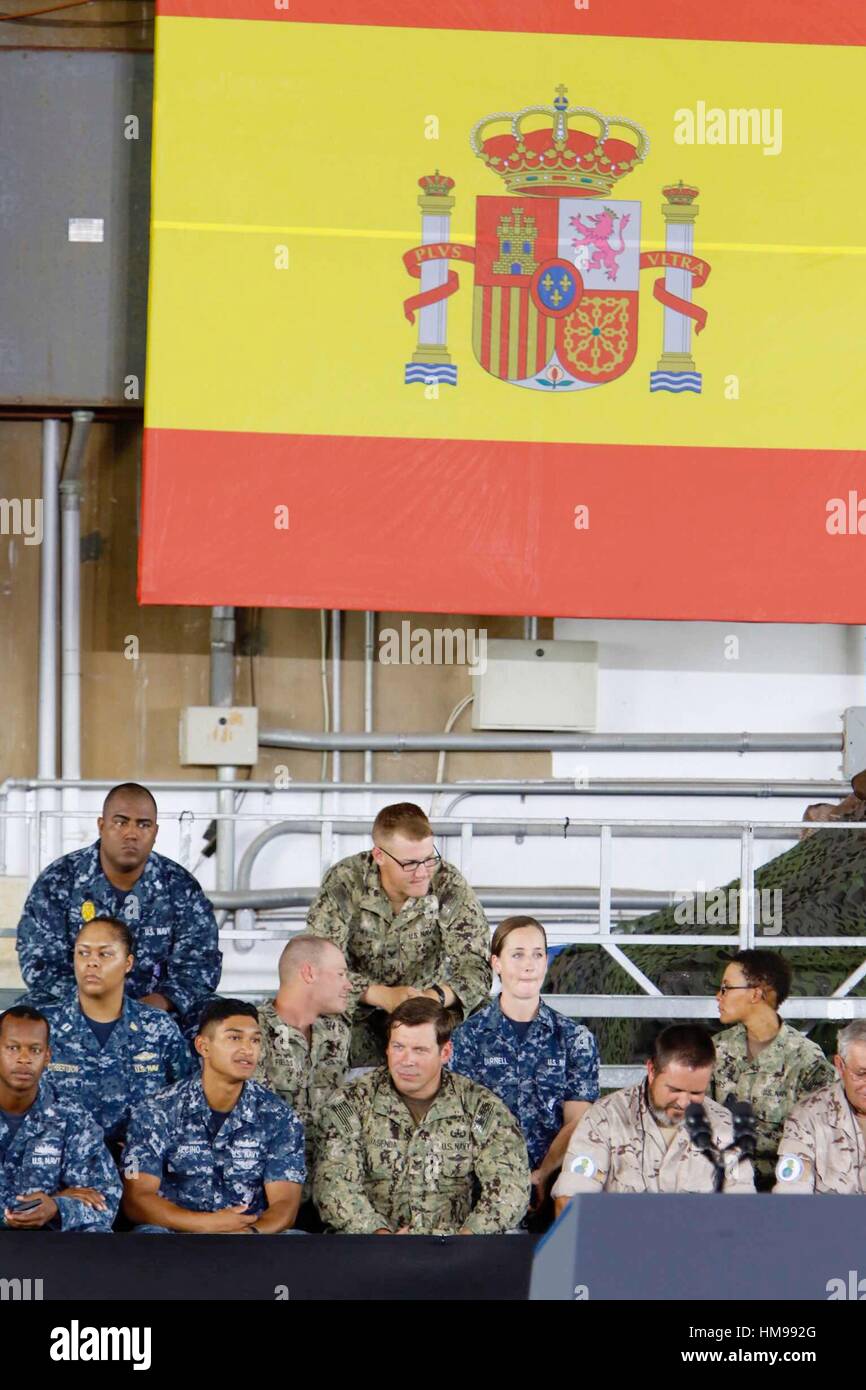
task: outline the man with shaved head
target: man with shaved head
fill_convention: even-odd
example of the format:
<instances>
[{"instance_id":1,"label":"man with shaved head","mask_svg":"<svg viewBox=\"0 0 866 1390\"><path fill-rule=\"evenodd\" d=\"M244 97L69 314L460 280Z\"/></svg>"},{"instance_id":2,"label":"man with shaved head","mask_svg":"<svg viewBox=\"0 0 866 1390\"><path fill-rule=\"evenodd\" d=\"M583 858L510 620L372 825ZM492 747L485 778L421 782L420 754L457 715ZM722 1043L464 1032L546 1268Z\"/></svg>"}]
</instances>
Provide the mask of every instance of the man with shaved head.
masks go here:
<instances>
[{"instance_id":1,"label":"man with shaved head","mask_svg":"<svg viewBox=\"0 0 866 1390\"><path fill-rule=\"evenodd\" d=\"M293 938L285 947L279 960L279 988L276 996L258 1009L262 1038L262 1051L256 1078L271 1087L294 1110L305 1127L307 1175L306 1198L310 1195L316 1150L316 1127L322 1107L343 1081L349 1066L350 1027L343 1016L351 991L346 962L341 950L331 942L305 933Z\"/></svg>"},{"instance_id":2,"label":"man with shaved head","mask_svg":"<svg viewBox=\"0 0 866 1390\"><path fill-rule=\"evenodd\" d=\"M73 951L80 928L96 918L117 918L128 925L133 942L134 964L126 979L125 992L136 1000L174 1014L187 1037L192 1038L202 1006L218 987L222 959L213 911L197 880L178 864L152 850L158 832L156 803L150 791L137 783L123 783L109 791L97 822L99 837L95 843L57 859L37 878L26 900L16 939L21 973L34 996L65 996L74 986Z\"/></svg>"}]
</instances>

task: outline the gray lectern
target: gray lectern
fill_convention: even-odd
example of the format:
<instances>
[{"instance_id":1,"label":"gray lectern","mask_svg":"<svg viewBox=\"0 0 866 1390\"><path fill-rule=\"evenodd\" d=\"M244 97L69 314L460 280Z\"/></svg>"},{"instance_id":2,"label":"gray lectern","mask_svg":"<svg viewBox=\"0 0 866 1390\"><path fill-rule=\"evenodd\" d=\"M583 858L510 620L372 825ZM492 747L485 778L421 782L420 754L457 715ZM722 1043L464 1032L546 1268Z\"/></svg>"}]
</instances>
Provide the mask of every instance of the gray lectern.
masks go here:
<instances>
[{"instance_id":1,"label":"gray lectern","mask_svg":"<svg viewBox=\"0 0 866 1390\"><path fill-rule=\"evenodd\" d=\"M535 1250L529 1297L534 1300L823 1300L866 1296L866 1202L857 1196L831 1196L601 1194L576 1197Z\"/></svg>"}]
</instances>

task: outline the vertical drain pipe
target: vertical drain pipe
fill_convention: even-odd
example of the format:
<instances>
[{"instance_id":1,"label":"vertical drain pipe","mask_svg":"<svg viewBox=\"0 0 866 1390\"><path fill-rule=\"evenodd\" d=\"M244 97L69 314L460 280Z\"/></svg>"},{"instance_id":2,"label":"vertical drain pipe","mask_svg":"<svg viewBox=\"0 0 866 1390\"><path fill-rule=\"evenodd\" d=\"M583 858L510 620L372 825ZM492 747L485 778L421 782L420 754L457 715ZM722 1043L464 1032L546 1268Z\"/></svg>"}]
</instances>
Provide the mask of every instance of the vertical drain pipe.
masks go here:
<instances>
[{"instance_id":1,"label":"vertical drain pipe","mask_svg":"<svg viewBox=\"0 0 866 1390\"><path fill-rule=\"evenodd\" d=\"M376 613L367 609L365 613L364 677L364 733L372 733L374 726L374 670ZM371 749L364 749L364 772L363 779L365 783L373 783L373 753Z\"/></svg>"},{"instance_id":2,"label":"vertical drain pipe","mask_svg":"<svg viewBox=\"0 0 866 1390\"><path fill-rule=\"evenodd\" d=\"M235 611L233 606L213 606L210 633L210 704L215 707L230 708L234 703ZM235 822L228 820L218 820L216 843L216 886L218 891L231 891L234 886L235 846ZM235 794L230 788L217 791L217 809L219 816L233 813L235 806ZM235 781L238 770L233 766L218 766L217 781Z\"/></svg>"},{"instance_id":3,"label":"vertical drain pipe","mask_svg":"<svg viewBox=\"0 0 866 1390\"><path fill-rule=\"evenodd\" d=\"M63 781L81 779L81 564L80 545L83 486L82 477L85 451L94 411L76 409L72 414L73 423L59 488L61 512L61 774ZM70 818L68 824L65 814L62 823L64 852L81 844L80 825L74 814L80 810L80 798L77 788L64 788L61 794L62 809Z\"/></svg>"},{"instance_id":4,"label":"vertical drain pipe","mask_svg":"<svg viewBox=\"0 0 866 1390\"><path fill-rule=\"evenodd\" d=\"M58 616L60 420L51 418L43 421L42 440L42 541L40 561L40 604L38 692L37 778L55 781L57 776ZM59 855L59 825L55 818L47 817L45 823L46 864ZM41 811L56 810L56 791L44 788L37 791L37 806ZM30 866L35 875L42 869L42 861Z\"/></svg>"},{"instance_id":5,"label":"vertical drain pipe","mask_svg":"<svg viewBox=\"0 0 866 1390\"><path fill-rule=\"evenodd\" d=\"M334 733L341 733L341 643L342 615L340 610L331 610L332 693L332 711L331 726ZM339 783L341 779L341 753L335 748L332 755L332 783Z\"/></svg>"}]
</instances>

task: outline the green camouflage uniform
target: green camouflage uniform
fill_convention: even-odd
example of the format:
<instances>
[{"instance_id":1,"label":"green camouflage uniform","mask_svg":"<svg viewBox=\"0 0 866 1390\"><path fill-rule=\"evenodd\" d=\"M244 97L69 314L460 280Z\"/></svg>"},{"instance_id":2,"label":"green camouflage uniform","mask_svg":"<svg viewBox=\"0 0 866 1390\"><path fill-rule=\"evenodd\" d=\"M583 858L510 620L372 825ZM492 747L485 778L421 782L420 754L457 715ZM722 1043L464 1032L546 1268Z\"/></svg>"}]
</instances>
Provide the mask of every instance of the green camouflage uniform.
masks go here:
<instances>
[{"instance_id":1,"label":"green camouflage uniform","mask_svg":"<svg viewBox=\"0 0 866 1390\"><path fill-rule=\"evenodd\" d=\"M322 1107L342 1082L348 1069L350 1028L341 1015L322 1015L314 1021L309 1045L301 1032L281 1019L272 1000L258 1007L262 1036L262 1051L254 1078L268 1086L290 1105L303 1124L306 1144L307 1186L304 1199L309 1198L316 1153L316 1128Z\"/></svg>"},{"instance_id":2,"label":"green camouflage uniform","mask_svg":"<svg viewBox=\"0 0 866 1390\"><path fill-rule=\"evenodd\" d=\"M385 1056L384 1039L379 1026L384 1012L359 1003L359 997L372 983L390 986L406 985L421 989L447 984L455 993L464 1018L489 998L493 975L489 964L490 929L481 906L467 882L455 868L443 860L430 882L430 891L422 898L409 898L395 916L371 853L366 851L340 861L325 875L320 892L310 907L306 928L315 935L331 940L345 953L353 993L347 1007L353 1018L351 1066L379 1065Z\"/></svg>"},{"instance_id":3,"label":"green camouflage uniform","mask_svg":"<svg viewBox=\"0 0 866 1390\"><path fill-rule=\"evenodd\" d=\"M755 871L756 890L781 891L782 931L785 936L840 936L866 934L866 836L861 828L845 833L820 829ZM712 995L717 989L727 962L740 947L735 929L729 947L627 945L628 934L720 934L719 926L700 927L677 922L674 905L622 925L626 955L667 995ZM552 962L544 988L548 994L641 994L641 987L598 945L567 946ZM810 946L788 953L794 972L792 995L829 996L859 962L857 950ZM621 1018L592 1020L603 1063L623 1064L645 1060L661 1027L678 1020L651 1022ZM836 1023L804 1024L813 1039L828 1053L835 1049ZM850 990L851 997L866 996L866 979ZM760 928L755 944L761 946Z\"/></svg>"},{"instance_id":4,"label":"green camouflage uniform","mask_svg":"<svg viewBox=\"0 0 866 1390\"><path fill-rule=\"evenodd\" d=\"M754 1162L756 1173L763 1184L771 1185L778 1147L785 1121L792 1106L808 1094L832 1083L837 1075L819 1047L796 1029L783 1022L777 1036L753 1059L748 1054L746 1026L742 1023L728 1028L715 1036L716 1060L709 1094L723 1104L732 1092L738 1100L751 1102L757 1121L757 1153Z\"/></svg>"},{"instance_id":5,"label":"green camouflage uniform","mask_svg":"<svg viewBox=\"0 0 866 1390\"><path fill-rule=\"evenodd\" d=\"M417 1127L385 1067L369 1072L344 1087L327 1105L320 1120L320 1143L313 1198L327 1227L346 1234L369 1234L385 1227L395 1231L405 1226L415 1234L454 1235L464 1228L475 1234L501 1233L518 1226L526 1210L530 1194L530 1174L525 1143L518 1125L506 1106L485 1088L457 1074L443 1070L441 1090ZM476 1179L479 1192L473 1206Z\"/></svg>"}]
</instances>

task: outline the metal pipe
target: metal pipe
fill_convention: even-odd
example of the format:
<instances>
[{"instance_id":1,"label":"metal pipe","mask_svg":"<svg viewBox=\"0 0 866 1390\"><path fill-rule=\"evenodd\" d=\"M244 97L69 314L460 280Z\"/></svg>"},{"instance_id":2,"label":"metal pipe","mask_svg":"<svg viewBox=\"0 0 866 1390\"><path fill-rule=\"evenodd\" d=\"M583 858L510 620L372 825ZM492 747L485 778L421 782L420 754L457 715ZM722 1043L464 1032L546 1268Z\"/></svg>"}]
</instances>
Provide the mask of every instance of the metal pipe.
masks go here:
<instances>
[{"instance_id":1,"label":"metal pipe","mask_svg":"<svg viewBox=\"0 0 866 1390\"><path fill-rule=\"evenodd\" d=\"M341 615L341 610L333 609L331 613L332 700L331 720L333 735L319 735L324 738L335 737L337 741L331 744L333 750L332 765L332 781L339 784L341 767L339 738L341 729ZM355 735L354 737L363 739L371 735ZM358 746L365 748L372 746L363 742Z\"/></svg>"},{"instance_id":2,"label":"metal pipe","mask_svg":"<svg viewBox=\"0 0 866 1390\"><path fill-rule=\"evenodd\" d=\"M60 448L60 420L51 417L42 423L42 539L40 565L40 607L38 693L37 774L40 779L55 779L57 771L58 633L59 496ZM49 860L56 857L59 823L49 819L47 831ZM55 809L56 803L54 792L47 789L39 793L38 804L41 809Z\"/></svg>"},{"instance_id":3,"label":"metal pipe","mask_svg":"<svg viewBox=\"0 0 866 1390\"><path fill-rule=\"evenodd\" d=\"M849 784L842 782L797 781L773 782L756 780L629 779L594 778L590 781L565 779L525 784L526 794L557 795L672 797L735 797L771 799L782 798L844 797L849 794ZM477 795L488 794L485 786L464 788L442 811L443 818L450 816L460 802ZM509 791L509 784L502 784L502 791Z\"/></svg>"},{"instance_id":4,"label":"metal pipe","mask_svg":"<svg viewBox=\"0 0 866 1390\"><path fill-rule=\"evenodd\" d=\"M235 634L235 609L230 606L215 606L212 610L210 638L210 701L213 706L227 708L232 706L234 699ZM230 892L234 886L235 824L232 819L219 819L217 823L216 862L217 889ZM217 808L220 816L231 816L235 808L235 793L232 787L221 786L217 793ZM217 783L234 783L237 777L237 767L229 765L217 767Z\"/></svg>"},{"instance_id":5,"label":"metal pipe","mask_svg":"<svg viewBox=\"0 0 866 1390\"><path fill-rule=\"evenodd\" d=\"M542 995L545 1002L566 1016L603 1018L622 1017L657 1019L718 1019L718 1008L714 998L697 996L557 995ZM841 1000L800 996L786 1000L778 1010L784 1019L847 1019L866 1016L866 997Z\"/></svg>"},{"instance_id":6,"label":"metal pipe","mask_svg":"<svg viewBox=\"0 0 866 1390\"><path fill-rule=\"evenodd\" d=\"M599 906L599 890L594 888L553 890L545 889L535 891L523 888L476 888L476 893L483 905L493 908L549 910L596 910ZM215 891L207 894L215 906L244 912L248 910L290 907L308 907L319 891L319 887L295 887L254 889L240 884L232 893ZM672 892L650 892L612 889L610 897L612 911L653 911L668 908L679 900ZM236 925L251 927L252 923L239 921ZM736 944L736 937L726 938Z\"/></svg>"},{"instance_id":7,"label":"metal pipe","mask_svg":"<svg viewBox=\"0 0 866 1390\"><path fill-rule=\"evenodd\" d=\"M528 732L516 733L437 733L326 733L281 729L263 729L259 735L260 746L271 747L342 751L361 751L368 749L385 752L424 751L514 751L649 752L839 752L842 747L842 735L838 733L650 733L644 734Z\"/></svg>"},{"instance_id":8,"label":"metal pipe","mask_svg":"<svg viewBox=\"0 0 866 1390\"><path fill-rule=\"evenodd\" d=\"M548 836L562 834L563 838L596 836L602 828L598 823L577 821L517 821L501 818L447 824L437 820L431 822L434 833L443 838L462 836L466 825L471 825L473 835L484 837L523 836ZM742 827L736 823L712 822L685 824L678 822L616 822L605 825L611 835L626 838L647 838L742 839ZM250 894L253 866L265 846L277 838L292 834L320 834L322 825L322 817L300 817L287 821L282 821L265 828L248 845L238 866L237 885L239 893ZM778 839L788 837L779 830L799 833L803 827L800 822L753 826L752 833L756 838ZM527 890L523 906L564 906L562 897L548 889L539 891ZM329 821L330 833L357 835L364 822L359 817ZM590 907L598 905L598 892L580 895L567 905L574 907ZM611 896L612 907L641 906L641 902ZM649 910L670 905L679 899L666 894L660 902L654 900L649 903ZM859 828L866 833L866 825L849 827L841 823L829 823L824 828L831 828L848 833ZM509 902L513 903L513 893L509 890Z\"/></svg>"},{"instance_id":9,"label":"metal pipe","mask_svg":"<svg viewBox=\"0 0 866 1390\"><path fill-rule=\"evenodd\" d=\"M365 614L364 675L364 732L370 734L374 727L374 668L376 615L375 611L367 610ZM364 765L363 778L365 785L373 782L373 752L368 747L364 752Z\"/></svg>"},{"instance_id":10,"label":"metal pipe","mask_svg":"<svg viewBox=\"0 0 866 1390\"><path fill-rule=\"evenodd\" d=\"M80 545L83 486L82 475L87 440L95 412L87 410L75 410L59 489L62 519L61 540L61 769L62 779L78 783L81 776L81 568ZM72 817L79 809L78 787L63 789L61 800L63 810ZM78 842L75 834L65 833L63 849L71 849Z\"/></svg>"},{"instance_id":11,"label":"metal pipe","mask_svg":"<svg viewBox=\"0 0 866 1390\"><path fill-rule=\"evenodd\" d=\"M595 779L585 786L567 778L555 779L476 780L445 783L425 782L385 782L376 784L376 792L453 792L458 794L441 817L446 818L459 800L476 795L613 796L668 796L786 798L844 797L850 793L850 784L842 781L797 781L653 779ZM213 781L192 779L161 779L147 782L153 791L213 791ZM0 786L0 800L14 790L36 790L42 787L63 788L64 779L8 778ZM231 784L234 790L276 793L273 781L238 780ZM329 791L333 783L321 781L292 782L289 789L293 793ZM109 779L80 779L80 787L93 790L109 789L115 783ZM341 783L341 791L368 792L367 783Z\"/></svg>"}]
</instances>

